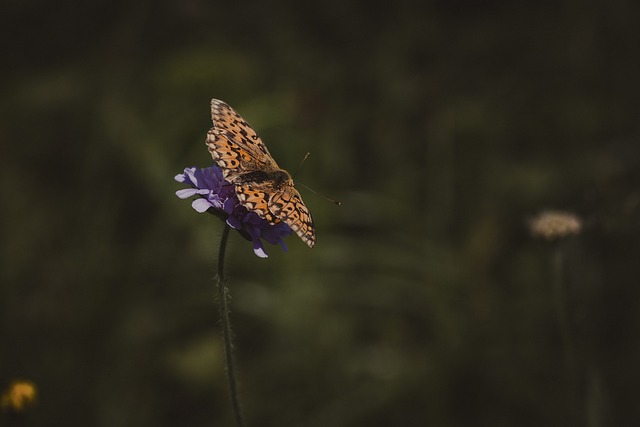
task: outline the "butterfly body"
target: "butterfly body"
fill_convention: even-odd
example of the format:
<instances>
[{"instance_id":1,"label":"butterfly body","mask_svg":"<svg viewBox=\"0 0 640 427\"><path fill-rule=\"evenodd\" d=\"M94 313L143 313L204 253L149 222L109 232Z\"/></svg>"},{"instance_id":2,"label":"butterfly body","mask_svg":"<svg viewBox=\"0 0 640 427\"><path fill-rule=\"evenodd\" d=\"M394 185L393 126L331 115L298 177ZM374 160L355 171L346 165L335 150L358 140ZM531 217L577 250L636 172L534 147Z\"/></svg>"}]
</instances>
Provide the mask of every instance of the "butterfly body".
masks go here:
<instances>
[{"instance_id":1,"label":"butterfly body","mask_svg":"<svg viewBox=\"0 0 640 427\"><path fill-rule=\"evenodd\" d=\"M245 173L236 177L236 183L243 183L247 184L252 183L261 183L268 182L276 188L280 188L287 185L293 186L293 182L289 174L284 170L279 170L277 171L268 172L262 171L254 171Z\"/></svg>"},{"instance_id":2,"label":"butterfly body","mask_svg":"<svg viewBox=\"0 0 640 427\"><path fill-rule=\"evenodd\" d=\"M299 193L294 187L293 181L289 173L279 167L258 135L242 117L226 103L213 99L211 103L211 113L214 126L208 133L206 143L214 161L221 169L226 180L234 185L239 201L246 208L271 224L275 224L281 221L287 224L309 247L313 247L316 241L315 230L312 218Z\"/></svg>"}]
</instances>

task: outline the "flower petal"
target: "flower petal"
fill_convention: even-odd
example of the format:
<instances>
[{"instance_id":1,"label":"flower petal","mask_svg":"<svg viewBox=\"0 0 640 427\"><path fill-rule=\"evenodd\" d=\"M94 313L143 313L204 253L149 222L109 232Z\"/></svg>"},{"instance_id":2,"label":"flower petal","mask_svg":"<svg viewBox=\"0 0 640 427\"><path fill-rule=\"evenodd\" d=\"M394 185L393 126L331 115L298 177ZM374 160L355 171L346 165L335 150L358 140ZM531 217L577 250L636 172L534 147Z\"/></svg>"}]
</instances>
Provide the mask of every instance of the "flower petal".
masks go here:
<instances>
[{"instance_id":1,"label":"flower petal","mask_svg":"<svg viewBox=\"0 0 640 427\"><path fill-rule=\"evenodd\" d=\"M209 201L203 198L200 198L193 201L192 204L193 209L194 209L199 213L203 213L213 206Z\"/></svg>"},{"instance_id":2,"label":"flower petal","mask_svg":"<svg viewBox=\"0 0 640 427\"><path fill-rule=\"evenodd\" d=\"M258 257L263 258L268 258L268 256L264 249L260 240L259 239L253 241L254 245L254 252Z\"/></svg>"},{"instance_id":3,"label":"flower petal","mask_svg":"<svg viewBox=\"0 0 640 427\"><path fill-rule=\"evenodd\" d=\"M179 198L184 199L191 197L197 194L198 194L198 190L191 188L186 188L188 189L183 189L176 191L176 194Z\"/></svg>"},{"instance_id":4,"label":"flower petal","mask_svg":"<svg viewBox=\"0 0 640 427\"><path fill-rule=\"evenodd\" d=\"M242 224L240 220L237 217L229 215L226 221L226 222L231 228L236 229L238 230L242 228Z\"/></svg>"},{"instance_id":5,"label":"flower petal","mask_svg":"<svg viewBox=\"0 0 640 427\"><path fill-rule=\"evenodd\" d=\"M223 205L223 209L227 214L231 215L236 205L235 201L231 198L229 198L225 200Z\"/></svg>"}]
</instances>

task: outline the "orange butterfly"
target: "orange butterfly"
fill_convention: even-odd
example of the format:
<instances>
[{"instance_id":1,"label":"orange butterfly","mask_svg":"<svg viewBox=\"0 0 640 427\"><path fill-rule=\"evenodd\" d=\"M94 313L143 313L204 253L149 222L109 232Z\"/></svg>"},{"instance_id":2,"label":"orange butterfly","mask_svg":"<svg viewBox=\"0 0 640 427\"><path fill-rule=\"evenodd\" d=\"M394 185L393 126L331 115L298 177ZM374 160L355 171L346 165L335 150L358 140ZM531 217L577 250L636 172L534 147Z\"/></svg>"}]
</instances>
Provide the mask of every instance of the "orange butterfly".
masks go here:
<instances>
[{"instance_id":1,"label":"orange butterfly","mask_svg":"<svg viewBox=\"0 0 640 427\"><path fill-rule=\"evenodd\" d=\"M275 224L281 221L287 224L309 247L313 247L316 241L315 229L311 215L297 190L289 173L279 167L258 135L238 113L223 101L211 99L211 112L213 124L207 135L206 144L214 161L221 170L225 179L235 185L236 193L241 204L271 224Z\"/></svg>"}]
</instances>

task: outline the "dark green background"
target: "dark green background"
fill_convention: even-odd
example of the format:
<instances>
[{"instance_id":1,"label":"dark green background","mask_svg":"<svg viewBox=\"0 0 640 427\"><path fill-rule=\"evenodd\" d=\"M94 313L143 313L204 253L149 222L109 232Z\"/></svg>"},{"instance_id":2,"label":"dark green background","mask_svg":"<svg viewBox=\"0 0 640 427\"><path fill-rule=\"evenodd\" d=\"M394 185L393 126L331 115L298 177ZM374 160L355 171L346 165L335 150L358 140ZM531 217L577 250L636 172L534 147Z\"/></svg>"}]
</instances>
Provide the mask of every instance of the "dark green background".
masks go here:
<instances>
[{"instance_id":1,"label":"dark green background","mask_svg":"<svg viewBox=\"0 0 640 427\"><path fill-rule=\"evenodd\" d=\"M294 171L307 150L312 153L296 180L343 202L339 208L302 189L316 222L318 243L311 251L295 236L288 239L289 253L268 246L269 260L260 260L237 232L231 235L227 264L243 403L249 426L617 426L638 424L640 204L640 36L637 1L625 0L602 2L326 1L296 2L123 1L59 2L9 0L0 9L0 131L1 147L0 389L21 377L37 383L39 404L19 422L31 426L233 426L226 388L213 280L222 223L210 215L199 215L173 193L181 187L172 178L185 167L212 163L203 141L210 124L209 101L213 96L232 104L258 131L281 166ZM557 246L531 238L526 220L548 207L579 213L585 223L582 234ZM551 259L559 249L564 254L567 315L572 356L568 360L554 306Z\"/></svg>"}]
</instances>

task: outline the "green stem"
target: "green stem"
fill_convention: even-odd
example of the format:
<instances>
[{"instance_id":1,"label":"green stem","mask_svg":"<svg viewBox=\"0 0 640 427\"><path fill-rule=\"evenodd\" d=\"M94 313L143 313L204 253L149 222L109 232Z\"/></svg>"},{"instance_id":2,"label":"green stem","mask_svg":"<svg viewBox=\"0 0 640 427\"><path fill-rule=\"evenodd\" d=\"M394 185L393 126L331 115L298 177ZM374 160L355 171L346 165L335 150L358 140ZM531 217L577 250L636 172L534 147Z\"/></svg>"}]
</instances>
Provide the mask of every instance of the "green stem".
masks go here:
<instances>
[{"instance_id":1,"label":"green stem","mask_svg":"<svg viewBox=\"0 0 640 427\"><path fill-rule=\"evenodd\" d=\"M228 306L229 296L224 275L224 262L227 243L230 227L225 224L221 239L218 257L217 292L220 320L222 328L225 354L226 368L230 398L235 419L238 427L245 426L241 411L237 384L235 360L233 352L232 331L229 314L229 308Z\"/></svg>"}]
</instances>

